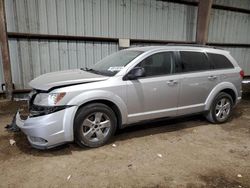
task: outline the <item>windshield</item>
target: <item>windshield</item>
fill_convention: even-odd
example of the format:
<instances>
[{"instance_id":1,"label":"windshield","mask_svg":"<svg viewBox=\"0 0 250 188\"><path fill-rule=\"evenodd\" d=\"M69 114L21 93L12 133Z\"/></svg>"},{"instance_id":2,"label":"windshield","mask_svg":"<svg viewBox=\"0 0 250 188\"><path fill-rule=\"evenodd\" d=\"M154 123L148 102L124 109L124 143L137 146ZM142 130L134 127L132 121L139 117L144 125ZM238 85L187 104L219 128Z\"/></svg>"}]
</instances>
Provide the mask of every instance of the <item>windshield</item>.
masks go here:
<instances>
[{"instance_id":1,"label":"windshield","mask_svg":"<svg viewBox=\"0 0 250 188\"><path fill-rule=\"evenodd\" d=\"M118 52L117 52L110 55L101 60L96 64L94 65L89 69L87 68L83 70L89 71L94 73L99 74L110 76L113 76L121 70L130 62L142 53L142 51L123 50Z\"/></svg>"}]
</instances>

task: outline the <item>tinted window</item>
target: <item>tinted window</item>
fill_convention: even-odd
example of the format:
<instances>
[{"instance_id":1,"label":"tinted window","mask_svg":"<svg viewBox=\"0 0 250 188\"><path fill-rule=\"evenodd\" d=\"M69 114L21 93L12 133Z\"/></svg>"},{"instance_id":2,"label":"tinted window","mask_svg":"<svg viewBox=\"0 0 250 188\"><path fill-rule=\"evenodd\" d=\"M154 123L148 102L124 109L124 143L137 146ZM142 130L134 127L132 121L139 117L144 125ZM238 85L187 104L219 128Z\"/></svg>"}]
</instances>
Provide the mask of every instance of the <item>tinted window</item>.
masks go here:
<instances>
[{"instance_id":1,"label":"tinted window","mask_svg":"<svg viewBox=\"0 0 250 188\"><path fill-rule=\"evenodd\" d=\"M206 55L204 53L198 52L194 52L182 51L180 52L181 62L182 72L187 72L200 71L207 70L211 69L211 67Z\"/></svg>"},{"instance_id":2,"label":"tinted window","mask_svg":"<svg viewBox=\"0 0 250 188\"><path fill-rule=\"evenodd\" d=\"M233 68L233 66L231 62L224 56L219 54L207 53L209 57L209 58L212 62L214 66L215 69L220 69Z\"/></svg>"},{"instance_id":3,"label":"tinted window","mask_svg":"<svg viewBox=\"0 0 250 188\"><path fill-rule=\"evenodd\" d=\"M145 70L146 76L155 76L160 75L169 74L173 72L173 68L174 60L173 53L169 52L161 52L163 53L158 53L150 56L145 59L140 63L136 66L139 67L143 67Z\"/></svg>"}]
</instances>

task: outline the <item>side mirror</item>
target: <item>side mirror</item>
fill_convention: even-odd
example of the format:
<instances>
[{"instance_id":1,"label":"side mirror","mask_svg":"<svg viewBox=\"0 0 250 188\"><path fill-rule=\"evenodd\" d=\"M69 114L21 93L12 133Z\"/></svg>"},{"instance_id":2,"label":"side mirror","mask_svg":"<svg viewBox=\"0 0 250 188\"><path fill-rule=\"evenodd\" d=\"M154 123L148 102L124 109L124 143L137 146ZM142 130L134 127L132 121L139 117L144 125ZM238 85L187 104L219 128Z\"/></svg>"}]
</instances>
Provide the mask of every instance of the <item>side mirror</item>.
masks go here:
<instances>
[{"instance_id":1,"label":"side mirror","mask_svg":"<svg viewBox=\"0 0 250 188\"><path fill-rule=\"evenodd\" d=\"M129 80L134 80L140 77L144 77L145 75L145 69L141 67L135 67L127 74L126 78Z\"/></svg>"}]
</instances>

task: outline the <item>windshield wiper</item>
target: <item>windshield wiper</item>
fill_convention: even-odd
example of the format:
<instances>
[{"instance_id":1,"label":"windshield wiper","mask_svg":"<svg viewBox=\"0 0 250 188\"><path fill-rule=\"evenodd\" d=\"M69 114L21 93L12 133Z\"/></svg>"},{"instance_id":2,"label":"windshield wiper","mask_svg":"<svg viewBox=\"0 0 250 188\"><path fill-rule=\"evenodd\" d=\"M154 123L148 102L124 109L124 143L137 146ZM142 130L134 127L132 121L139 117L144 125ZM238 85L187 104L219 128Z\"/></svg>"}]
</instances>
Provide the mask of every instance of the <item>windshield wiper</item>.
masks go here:
<instances>
[{"instance_id":1,"label":"windshield wiper","mask_svg":"<svg viewBox=\"0 0 250 188\"><path fill-rule=\"evenodd\" d=\"M80 68L80 70L89 71L93 71L93 69L92 68L84 67L85 68Z\"/></svg>"},{"instance_id":2,"label":"windshield wiper","mask_svg":"<svg viewBox=\"0 0 250 188\"><path fill-rule=\"evenodd\" d=\"M106 74L102 72L94 69L85 67L86 68L80 68L81 70L94 73L95 74L101 75L105 75Z\"/></svg>"}]
</instances>

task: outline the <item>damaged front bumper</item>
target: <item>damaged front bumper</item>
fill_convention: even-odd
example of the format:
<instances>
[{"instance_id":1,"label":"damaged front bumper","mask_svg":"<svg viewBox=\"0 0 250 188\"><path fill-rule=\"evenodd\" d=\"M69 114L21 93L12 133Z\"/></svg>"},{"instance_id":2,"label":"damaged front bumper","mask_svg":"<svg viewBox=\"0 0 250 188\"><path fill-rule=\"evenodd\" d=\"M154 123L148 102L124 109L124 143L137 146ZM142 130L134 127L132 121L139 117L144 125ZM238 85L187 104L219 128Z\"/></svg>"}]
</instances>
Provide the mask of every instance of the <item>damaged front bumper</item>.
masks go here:
<instances>
[{"instance_id":1,"label":"damaged front bumper","mask_svg":"<svg viewBox=\"0 0 250 188\"><path fill-rule=\"evenodd\" d=\"M17 112L16 117L16 125L20 128L22 132L27 135L28 140L34 148L43 149L47 149L63 144L63 143L73 141L73 127L74 115L77 109L75 106L73 106L68 108L49 114L36 117L28 117L26 120L22 119L19 112Z\"/></svg>"}]
</instances>

